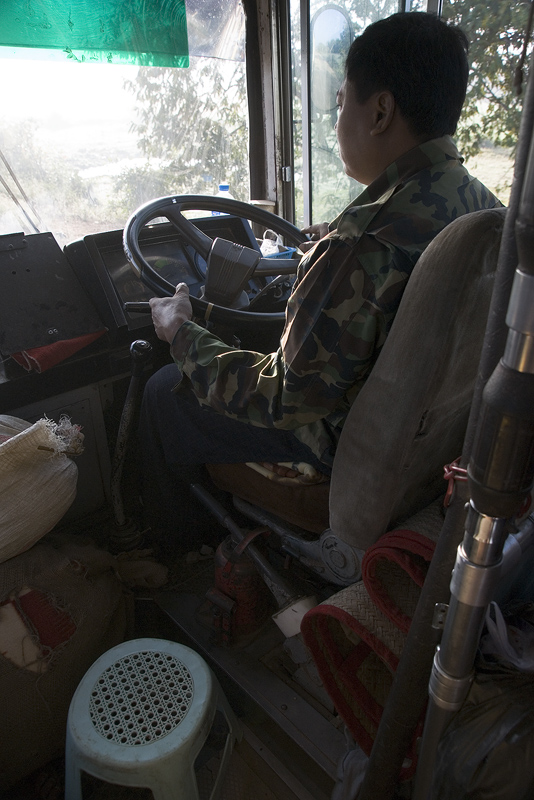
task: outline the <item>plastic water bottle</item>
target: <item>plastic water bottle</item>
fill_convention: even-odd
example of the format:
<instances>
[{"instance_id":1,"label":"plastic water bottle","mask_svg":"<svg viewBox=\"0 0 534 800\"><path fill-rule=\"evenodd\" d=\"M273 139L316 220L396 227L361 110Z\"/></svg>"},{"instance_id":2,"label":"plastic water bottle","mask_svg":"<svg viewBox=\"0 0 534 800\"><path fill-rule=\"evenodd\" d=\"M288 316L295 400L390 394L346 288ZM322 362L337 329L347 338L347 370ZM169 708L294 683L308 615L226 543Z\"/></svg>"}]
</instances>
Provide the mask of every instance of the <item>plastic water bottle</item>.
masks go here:
<instances>
[{"instance_id":1,"label":"plastic water bottle","mask_svg":"<svg viewBox=\"0 0 534 800\"><path fill-rule=\"evenodd\" d=\"M218 187L218 193L214 196L216 197L228 199L234 199L229 190L229 184L221 183ZM222 215L224 213L217 211L213 211L210 213L214 216Z\"/></svg>"}]
</instances>

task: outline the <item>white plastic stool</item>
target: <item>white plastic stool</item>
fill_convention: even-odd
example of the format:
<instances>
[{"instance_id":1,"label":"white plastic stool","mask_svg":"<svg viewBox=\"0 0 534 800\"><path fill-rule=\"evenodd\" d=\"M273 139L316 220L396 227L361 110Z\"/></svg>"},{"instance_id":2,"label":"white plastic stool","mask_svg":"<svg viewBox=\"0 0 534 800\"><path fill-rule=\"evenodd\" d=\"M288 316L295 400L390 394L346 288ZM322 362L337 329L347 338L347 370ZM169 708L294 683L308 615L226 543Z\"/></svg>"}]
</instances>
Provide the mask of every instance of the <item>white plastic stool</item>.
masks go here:
<instances>
[{"instance_id":1,"label":"white plastic stool","mask_svg":"<svg viewBox=\"0 0 534 800\"><path fill-rule=\"evenodd\" d=\"M210 800L214 800L220 789L235 741L241 737L240 726L209 667L199 655L189 648L174 642L151 638L143 638L126 642L107 651L90 667L80 683L71 701L67 724L65 792L65 800L82 800L81 770L110 783L150 788L156 800L198 800L199 796L194 767L194 763L210 731L217 708L224 715L229 729L219 769Z\"/></svg>"}]
</instances>

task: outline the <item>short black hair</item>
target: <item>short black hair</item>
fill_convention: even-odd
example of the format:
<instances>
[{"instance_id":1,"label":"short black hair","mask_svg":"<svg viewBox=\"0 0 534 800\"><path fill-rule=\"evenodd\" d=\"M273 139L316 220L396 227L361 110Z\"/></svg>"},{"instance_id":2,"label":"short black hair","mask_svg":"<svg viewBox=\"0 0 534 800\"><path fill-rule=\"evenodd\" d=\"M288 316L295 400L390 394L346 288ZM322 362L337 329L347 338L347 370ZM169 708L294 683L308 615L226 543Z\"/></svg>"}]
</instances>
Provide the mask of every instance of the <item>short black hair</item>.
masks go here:
<instances>
[{"instance_id":1,"label":"short black hair","mask_svg":"<svg viewBox=\"0 0 534 800\"><path fill-rule=\"evenodd\" d=\"M372 94L384 90L391 92L412 133L418 136L424 135L432 138L449 134L454 134L465 98L469 69L467 57L468 39L460 28L448 25L433 14L422 12L402 12L378 21L370 25L351 45L345 67L345 76L353 87L360 103L366 102Z\"/></svg>"}]
</instances>

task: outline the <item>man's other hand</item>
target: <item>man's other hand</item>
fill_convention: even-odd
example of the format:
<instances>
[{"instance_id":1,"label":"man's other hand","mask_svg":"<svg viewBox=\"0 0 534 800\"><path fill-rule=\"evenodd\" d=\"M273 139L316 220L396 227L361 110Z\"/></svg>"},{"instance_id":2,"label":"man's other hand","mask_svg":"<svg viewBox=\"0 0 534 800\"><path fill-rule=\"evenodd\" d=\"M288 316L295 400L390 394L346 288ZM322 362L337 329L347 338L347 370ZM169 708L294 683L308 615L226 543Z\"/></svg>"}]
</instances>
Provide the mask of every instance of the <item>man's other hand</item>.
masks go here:
<instances>
[{"instance_id":1,"label":"man's other hand","mask_svg":"<svg viewBox=\"0 0 534 800\"><path fill-rule=\"evenodd\" d=\"M302 233L310 235L310 241L304 242L299 245L300 252L306 252L314 246L316 242L325 236L329 233L329 226L327 222L322 222L302 229Z\"/></svg>"},{"instance_id":2,"label":"man's other hand","mask_svg":"<svg viewBox=\"0 0 534 800\"><path fill-rule=\"evenodd\" d=\"M189 291L186 283L181 283L176 286L176 290L173 297L158 298L152 298L149 302L151 309L153 322L156 334L158 338L171 344L178 330L184 322L192 319L192 307L189 298Z\"/></svg>"}]
</instances>

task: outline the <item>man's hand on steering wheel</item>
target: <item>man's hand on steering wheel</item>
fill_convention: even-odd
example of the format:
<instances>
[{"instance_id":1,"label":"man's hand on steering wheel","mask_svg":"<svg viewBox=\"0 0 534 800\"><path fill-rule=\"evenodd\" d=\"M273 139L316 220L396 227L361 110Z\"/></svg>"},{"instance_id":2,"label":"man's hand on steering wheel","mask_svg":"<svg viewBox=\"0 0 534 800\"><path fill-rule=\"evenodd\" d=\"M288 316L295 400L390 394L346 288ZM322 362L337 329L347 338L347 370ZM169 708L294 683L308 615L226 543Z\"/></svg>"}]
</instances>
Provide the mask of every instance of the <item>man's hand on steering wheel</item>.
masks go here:
<instances>
[{"instance_id":1,"label":"man's hand on steering wheel","mask_svg":"<svg viewBox=\"0 0 534 800\"><path fill-rule=\"evenodd\" d=\"M302 233L309 235L310 241L303 242L299 245L301 252L306 253L321 239L329 233L329 224L326 222L321 222L302 229Z\"/></svg>"},{"instance_id":2,"label":"man's hand on steering wheel","mask_svg":"<svg viewBox=\"0 0 534 800\"><path fill-rule=\"evenodd\" d=\"M185 321L191 320L192 316L192 307L189 298L189 289L185 283L178 283L174 296L161 298L153 298L149 300L155 332L158 338L171 344L178 330Z\"/></svg>"}]
</instances>

